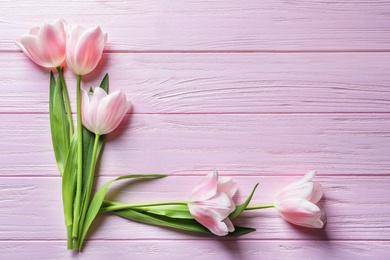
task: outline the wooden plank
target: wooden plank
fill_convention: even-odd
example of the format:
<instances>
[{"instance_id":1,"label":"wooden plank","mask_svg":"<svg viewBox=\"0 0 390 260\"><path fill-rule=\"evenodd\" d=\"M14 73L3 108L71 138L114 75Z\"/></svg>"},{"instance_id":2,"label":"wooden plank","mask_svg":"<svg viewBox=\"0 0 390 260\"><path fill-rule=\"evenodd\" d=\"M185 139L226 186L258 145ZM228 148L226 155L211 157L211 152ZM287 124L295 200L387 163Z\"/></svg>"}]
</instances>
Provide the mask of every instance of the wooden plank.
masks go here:
<instances>
[{"instance_id":1,"label":"wooden plank","mask_svg":"<svg viewBox=\"0 0 390 260\"><path fill-rule=\"evenodd\" d=\"M259 175L290 174L299 174L316 168L321 174L334 175L340 174L363 175L388 175L390 167L390 114L223 114L189 114L171 114L161 115L137 114L127 117L118 129L108 136L101 164L101 174L111 176L128 173L138 173L193 174L197 172L217 168L229 174ZM0 176L58 176L51 144L48 115L14 115L2 114L0 118L0 133L1 157Z\"/></svg>"},{"instance_id":2,"label":"wooden plank","mask_svg":"<svg viewBox=\"0 0 390 260\"><path fill-rule=\"evenodd\" d=\"M71 23L78 23L89 27L99 25L109 33L109 51L190 51L197 50L204 51L257 50L261 51L322 50L328 51L341 50L389 50L388 39L390 35L390 21L386 15L390 10L390 3L386 1L367 1L363 0L353 1L280 1L269 0L261 1L253 0L242 3L235 1L208 0L202 1L182 1L178 3L169 1L121 1L52 1L23 1L1 0L0 7L2 11L0 27L0 50L17 50L12 40L27 32L30 27L62 17L67 19ZM40 10L34 13L30 10Z\"/></svg>"},{"instance_id":3,"label":"wooden plank","mask_svg":"<svg viewBox=\"0 0 390 260\"><path fill-rule=\"evenodd\" d=\"M257 231L246 235L234 238L234 240L321 240L325 241L340 240L381 240L388 241L390 234L390 226L386 224L390 222L390 177L323 176L319 175L315 179L322 184L324 191L324 198L320 203L327 213L328 219L327 226L322 230L308 229L291 225L281 219L273 208L247 212L233 221L237 224L254 227ZM66 234L62 211L61 190L61 177L46 178L40 177L20 177L6 178L2 177L0 187L0 240L65 240ZM108 198L131 203L166 201L186 201L195 185L200 181L201 176L171 176L163 179L140 182L122 181L113 185L108 194ZM89 239L124 240L167 239L196 241L207 239L215 239L214 236L192 234L133 222L110 214L102 214L95 222L90 233ZM302 176L242 176L234 175L233 179L238 185L238 192L234 199L237 203L241 203L249 194L255 184L259 181L260 185L252 200L252 205L272 203L277 191L291 182L298 180ZM97 187L111 179L107 177L99 177ZM224 176L225 171L220 171L220 175Z\"/></svg>"},{"instance_id":4,"label":"wooden plank","mask_svg":"<svg viewBox=\"0 0 390 260\"><path fill-rule=\"evenodd\" d=\"M95 241L89 242L81 253L72 252L66 250L65 241L39 241L35 242L15 241L4 241L0 242L0 248L2 256L6 259L23 259L28 255L30 259L73 259L80 256L84 259L107 259L112 258L114 254L116 259L171 259L215 259L216 257L226 259L276 259L297 258L303 256L308 259L338 259L342 258L355 259L386 259L388 256L390 242L386 241L295 241L261 241L209 240L193 242L194 241L162 240L132 240L128 241Z\"/></svg>"},{"instance_id":5,"label":"wooden plank","mask_svg":"<svg viewBox=\"0 0 390 260\"><path fill-rule=\"evenodd\" d=\"M111 53L104 56L97 71L84 77L84 88L98 85L106 72L110 74L111 90L123 89L134 104L134 113L248 113L337 112L390 112L390 53L293 53L285 54L233 53L227 54L215 53L191 54L133 53L123 54ZM0 83L2 90L0 94L0 112L6 113L27 112L48 112L48 92L49 74L34 64L23 53L0 53L0 70L1 74ZM75 77L69 70L66 74L71 100L75 101Z\"/></svg>"}]
</instances>

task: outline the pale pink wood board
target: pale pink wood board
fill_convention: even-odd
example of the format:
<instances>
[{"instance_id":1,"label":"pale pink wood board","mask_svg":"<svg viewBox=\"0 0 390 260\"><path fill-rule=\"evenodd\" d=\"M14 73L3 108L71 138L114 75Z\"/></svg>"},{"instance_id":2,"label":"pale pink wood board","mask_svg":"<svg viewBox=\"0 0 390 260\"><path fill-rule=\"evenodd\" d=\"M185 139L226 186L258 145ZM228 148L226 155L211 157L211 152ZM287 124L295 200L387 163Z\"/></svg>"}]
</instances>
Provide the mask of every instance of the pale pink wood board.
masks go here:
<instances>
[{"instance_id":1,"label":"pale pink wood board","mask_svg":"<svg viewBox=\"0 0 390 260\"><path fill-rule=\"evenodd\" d=\"M0 259L216 259L385 259L390 253L390 58L390 1L104 1L17 1L5 0L0 2L0 154ZM95 223L83 253L73 254L67 251L61 201L61 184L51 147L48 116L48 71L35 66L13 43L13 39L28 31L29 27L59 18L89 26L99 25L109 33L109 43L96 72L84 78L84 87L95 86L107 71L110 75L111 90L124 89L135 105L118 130L109 136L99 173L98 186L116 176L128 173L162 173L171 175L165 179L133 184L125 182L114 185L109 197L125 201L185 200L201 176L216 168L223 175L234 177L239 186L237 201L242 201L256 183L261 183L253 202L271 202L278 189L297 179L308 170L315 169L319 172L318 180L324 185L325 197L321 203L328 215L328 225L321 231L294 227L280 219L273 209L248 213L236 220L238 224L253 226L259 231L238 238L218 239L134 223L114 216L104 215ZM75 77L67 71L70 94L74 100Z\"/></svg>"}]
</instances>

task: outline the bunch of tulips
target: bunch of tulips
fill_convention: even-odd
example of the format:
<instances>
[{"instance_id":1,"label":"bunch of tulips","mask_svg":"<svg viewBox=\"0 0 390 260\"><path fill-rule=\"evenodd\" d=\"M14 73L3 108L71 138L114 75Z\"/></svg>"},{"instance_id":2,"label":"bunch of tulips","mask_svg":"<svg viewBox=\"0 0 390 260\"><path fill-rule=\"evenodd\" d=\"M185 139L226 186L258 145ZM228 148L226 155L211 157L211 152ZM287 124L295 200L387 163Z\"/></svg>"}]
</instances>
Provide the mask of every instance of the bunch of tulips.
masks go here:
<instances>
[{"instance_id":1,"label":"bunch of tulips","mask_svg":"<svg viewBox=\"0 0 390 260\"><path fill-rule=\"evenodd\" d=\"M211 172L194 188L187 201L131 204L105 200L105 196L110 184L115 180L134 178L159 178L167 176L160 174L134 174L119 177L103 185L91 196L97 161L101 153L105 135L113 131L120 123L131 107L131 103L120 89L108 95L109 80L107 73L97 88L86 91L81 86L82 76L94 70L101 59L108 36L98 27L86 29L79 25L70 25L61 19L52 23L46 23L39 27L32 27L29 33L14 41L30 59L40 66L51 69L49 105L51 134L56 161L62 178L62 188L63 206L67 235L68 249L81 250L86 235L93 221L99 213L109 212L138 222L196 232L212 233L218 236L224 236L228 234L244 234L255 230L251 228L235 226L231 220L248 210L275 208L281 217L290 223L311 228L322 228L326 222L325 212L316 204L322 198L322 188L320 184L311 180L316 176L314 171L309 172L300 180L289 185L279 192L272 204L249 206L250 202L258 184L254 185L252 192L242 204L236 206L233 197L237 190L237 185L231 178L218 176L217 171ZM77 114L77 126L75 131L73 122L69 96L63 72L65 65L77 76L76 94ZM57 71L58 77L53 76Z\"/></svg>"}]
</instances>

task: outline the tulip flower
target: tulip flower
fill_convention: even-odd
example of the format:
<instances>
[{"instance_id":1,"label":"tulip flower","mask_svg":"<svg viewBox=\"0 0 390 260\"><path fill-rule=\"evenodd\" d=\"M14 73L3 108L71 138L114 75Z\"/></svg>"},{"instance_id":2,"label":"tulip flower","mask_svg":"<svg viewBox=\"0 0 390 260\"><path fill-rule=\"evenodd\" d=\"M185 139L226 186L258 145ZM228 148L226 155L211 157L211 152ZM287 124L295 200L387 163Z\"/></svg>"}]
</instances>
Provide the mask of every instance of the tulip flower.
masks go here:
<instances>
[{"instance_id":1,"label":"tulip flower","mask_svg":"<svg viewBox=\"0 0 390 260\"><path fill-rule=\"evenodd\" d=\"M321 185L317 182L311 182L317 172L313 171L309 171L302 179L287 186L279 192L274 202L274 206L282 218L291 223L296 225L313 228L322 228L326 222L326 216L324 211L315 204L322 198L323 193Z\"/></svg>"},{"instance_id":2,"label":"tulip flower","mask_svg":"<svg viewBox=\"0 0 390 260\"><path fill-rule=\"evenodd\" d=\"M43 67L50 68L57 68L65 61L66 37L67 29L68 25L64 20L60 19L52 23L46 23L40 27L39 26L31 28L28 34L22 36L18 39L15 39L15 42L20 49L32 60L37 64Z\"/></svg>"},{"instance_id":3,"label":"tulip flower","mask_svg":"<svg viewBox=\"0 0 390 260\"><path fill-rule=\"evenodd\" d=\"M73 236L76 236L79 226L79 218L82 205L81 202L82 192L83 160L82 151L83 149L81 103L81 76L90 72L96 67L101 58L104 47L107 40L107 34L102 32L100 27L91 28L86 30L82 26L74 25L69 30L66 46L66 61L71 70L77 75L76 101L77 109L77 133L78 137L77 146L78 151L77 160L77 183L75 204L74 217L75 221L73 227ZM104 134L114 130L109 128L113 126L113 122L109 121L104 122L100 121L102 119L106 120L116 118L112 113L123 107L115 107L118 103L114 101L114 107L111 102L106 101L105 106L110 109L106 112L99 110L96 104L92 111L89 106L89 102L84 102L84 106L88 108L83 110L89 115L85 117L85 125L94 126L89 130L95 131L96 135L95 141L99 139L100 134ZM114 128L118 125L126 112L125 111L117 123ZM103 96L103 94L98 94L100 100ZM90 117L95 115L95 119ZM111 117L106 118L107 114ZM108 107L107 103L112 105ZM89 200L89 196L87 196L87 201ZM100 120L97 120L97 115ZM107 100L113 100L108 98Z\"/></svg>"},{"instance_id":4,"label":"tulip flower","mask_svg":"<svg viewBox=\"0 0 390 260\"><path fill-rule=\"evenodd\" d=\"M124 117L131 106L131 102L127 100L125 95L123 91L118 90L108 95L102 88L98 87L92 92L88 93L84 90L82 90L81 108L82 118L82 124L90 131L96 134L103 135L112 132L120 123Z\"/></svg>"},{"instance_id":5,"label":"tulip flower","mask_svg":"<svg viewBox=\"0 0 390 260\"><path fill-rule=\"evenodd\" d=\"M192 193L189 200L188 205L191 214L195 220L207 228L215 235L222 236L234 231L234 226L228 217L235 209L235 204L232 200L232 197L237 190L237 185L229 178L222 178L218 179L218 174L216 170L206 176L195 188Z\"/></svg>"},{"instance_id":6,"label":"tulip flower","mask_svg":"<svg viewBox=\"0 0 390 260\"><path fill-rule=\"evenodd\" d=\"M68 65L71 69L76 75L83 75L87 74L93 70L97 65L101 58L103 51L105 45L107 40L107 34L102 32L101 28L97 26L97 27L86 29L79 25L73 25L70 29L67 40L66 49L66 61Z\"/></svg>"}]
</instances>

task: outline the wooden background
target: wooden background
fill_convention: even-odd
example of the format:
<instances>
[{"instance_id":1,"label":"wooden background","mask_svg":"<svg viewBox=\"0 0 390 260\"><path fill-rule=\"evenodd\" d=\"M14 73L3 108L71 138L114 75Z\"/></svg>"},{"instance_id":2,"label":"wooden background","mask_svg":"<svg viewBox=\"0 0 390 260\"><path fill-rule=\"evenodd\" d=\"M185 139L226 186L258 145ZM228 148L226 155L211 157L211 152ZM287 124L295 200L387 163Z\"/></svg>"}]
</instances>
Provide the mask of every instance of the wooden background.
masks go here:
<instances>
[{"instance_id":1,"label":"wooden background","mask_svg":"<svg viewBox=\"0 0 390 260\"><path fill-rule=\"evenodd\" d=\"M390 1L351 0L337 1L217 0L193 1L106 1L26 1L0 0L0 259L217 259L350 259L385 259L390 250ZM245 213L236 223L257 228L256 232L236 238L221 238L202 236L131 222L109 214L99 216L82 253L66 251L66 234L61 203L61 182L52 151L48 118L49 72L33 64L13 43L14 39L27 32L30 27L61 18L88 27L99 25L109 34L108 45L97 70L83 79L83 87L96 86L106 72L110 74L110 90L123 89L133 103L133 109L117 131L109 135L101 163L97 186L119 175L134 173L167 173L169 178L144 182L123 182L113 186L109 198L130 202L141 202L167 200L185 200L202 176L216 168L222 176L232 176L239 186L237 201L242 201L258 181L260 186L252 201L257 204L271 202L279 189L313 169L319 171L316 179L322 183L325 195L321 203L329 218L325 229L317 230L295 227L283 221L273 209ZM66 76L72 100L75 96L75 76L67 70Z\"/></svg>"}]
</instances>

